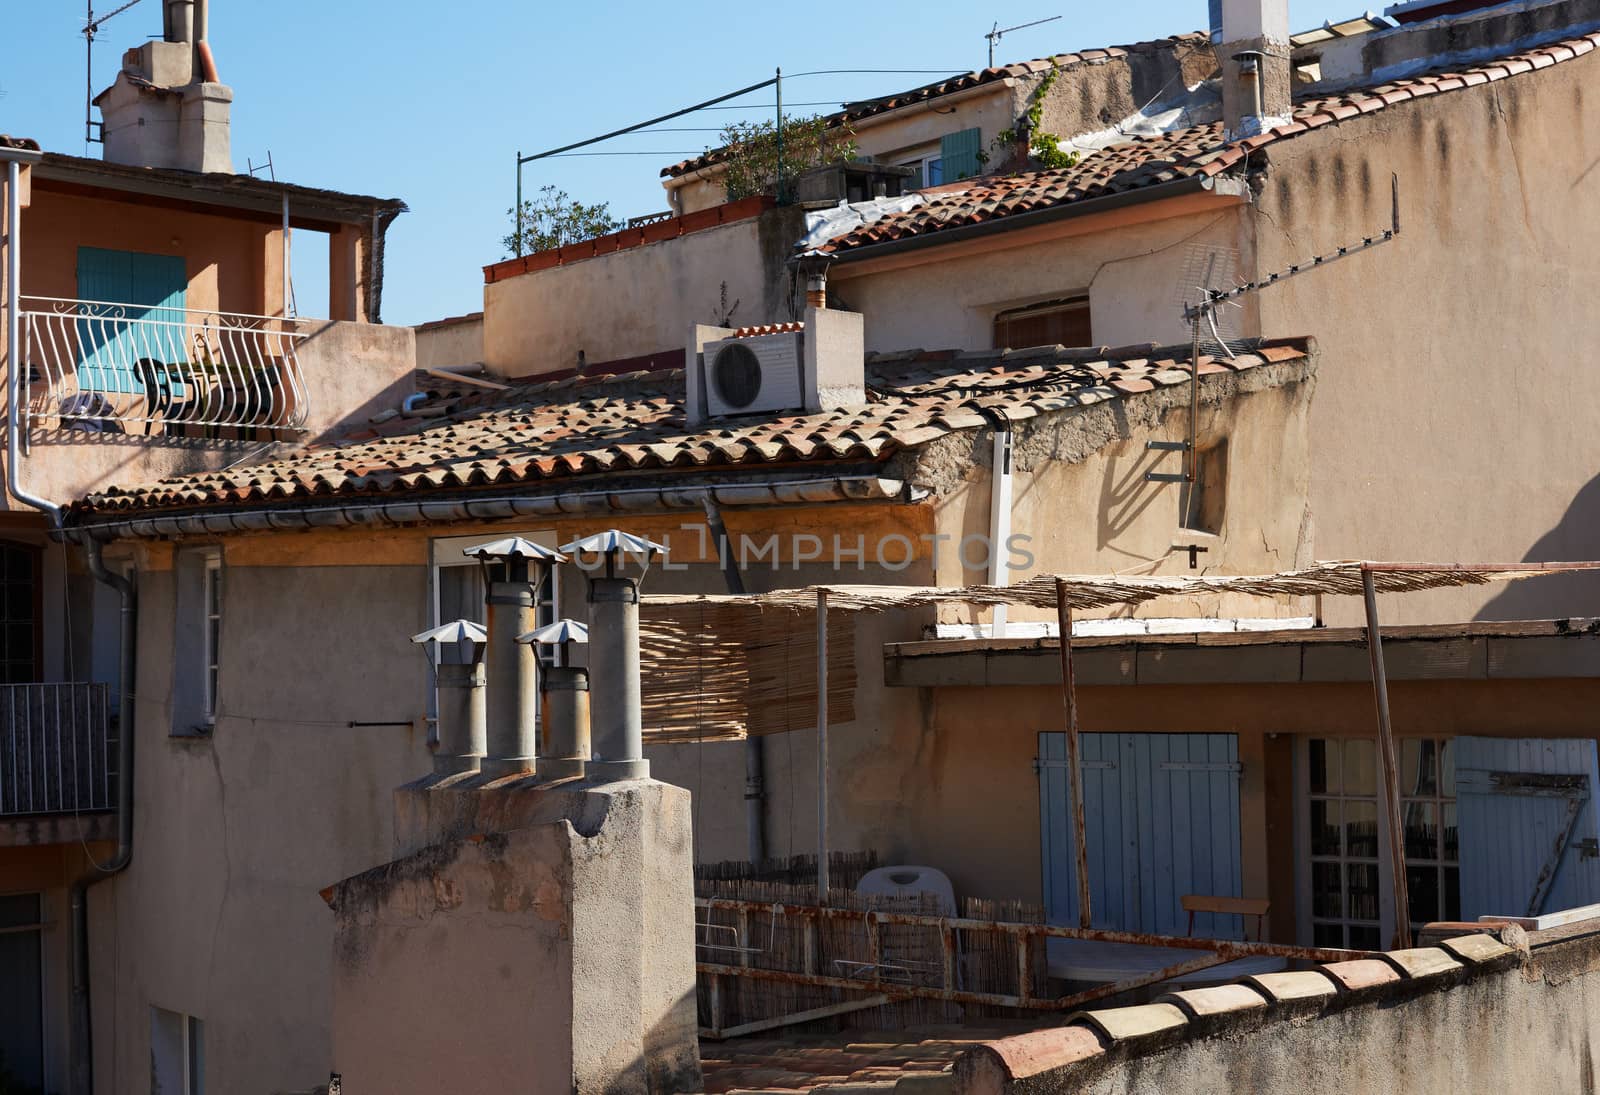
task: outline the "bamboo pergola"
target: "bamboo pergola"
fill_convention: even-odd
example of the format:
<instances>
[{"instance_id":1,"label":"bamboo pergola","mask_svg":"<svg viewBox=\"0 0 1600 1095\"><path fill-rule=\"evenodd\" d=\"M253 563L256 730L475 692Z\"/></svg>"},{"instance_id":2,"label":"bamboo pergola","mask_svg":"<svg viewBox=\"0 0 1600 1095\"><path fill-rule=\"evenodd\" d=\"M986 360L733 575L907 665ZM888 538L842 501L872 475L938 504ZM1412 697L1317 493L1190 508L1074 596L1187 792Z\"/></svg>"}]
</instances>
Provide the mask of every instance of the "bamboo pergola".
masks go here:
<instances>
[{"instance_id":1,"label":"bamboo pergola","mask_svg":"<svg viewBox=\"0 0 1600 1095\"><path fill-rule=\"evenodd\" d=\"M854 657L848 614L955 605L980 607L1023 606L1056 610L1062 666L1062 693L1075 826L1080 919L1087 929L1091 915L1071 634L1072 611L1136 605L1164 597L1236 594L1267 597L1363 596L1378 728L1381 791L1388 821L1396 926L1395 947L1411 945L1397 763L1382 650L1376 595L1494 584L1554 574L1600 569L1596 561L1467 565L1338 561L1297 570L1250 576L1169 575L1137 576L1036 575L1013 586L981 585L958 588L857 585L821 585L756 594L649 595L642 598L641 629L647 731L652 740L723 740L802 728L815 729L818 737L818 891L823 904L827 891L828 723L853 719ZM801 617L813 615L815 627L803 628Z\"/></svg>"}]
</instances>

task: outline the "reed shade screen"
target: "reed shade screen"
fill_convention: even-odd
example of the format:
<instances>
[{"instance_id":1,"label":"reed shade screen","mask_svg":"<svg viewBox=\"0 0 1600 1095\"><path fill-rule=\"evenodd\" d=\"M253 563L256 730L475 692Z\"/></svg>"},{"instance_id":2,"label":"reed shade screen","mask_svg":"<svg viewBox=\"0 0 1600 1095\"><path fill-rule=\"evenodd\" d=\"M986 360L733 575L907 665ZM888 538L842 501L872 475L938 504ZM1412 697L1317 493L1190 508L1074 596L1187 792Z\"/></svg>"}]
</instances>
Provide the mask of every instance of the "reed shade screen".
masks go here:
<instances>
[{"instance_id":1,"label":"reed shade screen","mask_svg":"<svg viewBox=\"0 0 1600 1095\"><path fill-rule=\"evenodd\" d=\"M641 600L641 654L645 738L653 742L726 741L816 727L816 594L829 593L829 724L853 721L856 678L853 614L954 604L984 607L1004 604L1053 609L1057 601L1057 576L1044 573L1008 587L978 586L943 588L908 586L828 585L744 595L645 595ZM1600 561L1471 565L1343 561L1265 575L1062 576L1067 604L1077 611L1138 604L1169 596L1191 597L1229 593L1271 598L1362 595L1363 573L1371 571L1377 593L1398 593L1495 583L1580 570L1600 570Z\"/></svg>"},{"instance_id":2,"label":"reed shade screen","mask_svg":"<svg viewBox=\"0 0 1600 1095\"><path fill-rule=\"evenodd\" d=\"M729 741L749 736L816 730L817 655L814 604L810 616L779 608L750 608L738 602L655 605L647 597L641 617L641 663L644 736L650 742ZM854 696L857 682L853 618L849 613L829 613L828 704L830 725L854 720Z\"/></svg>"}]
</instances>

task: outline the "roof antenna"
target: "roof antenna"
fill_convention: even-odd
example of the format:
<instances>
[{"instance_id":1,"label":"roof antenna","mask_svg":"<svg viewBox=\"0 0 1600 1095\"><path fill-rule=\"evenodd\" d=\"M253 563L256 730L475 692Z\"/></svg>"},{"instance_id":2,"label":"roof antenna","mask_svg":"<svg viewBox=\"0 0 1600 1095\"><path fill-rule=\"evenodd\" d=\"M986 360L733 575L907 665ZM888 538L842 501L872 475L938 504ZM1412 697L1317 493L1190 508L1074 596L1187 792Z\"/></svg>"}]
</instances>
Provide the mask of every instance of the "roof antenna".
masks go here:
<instances>
[{"instance_id":1,"label":"roof antenna","mask_svg":"<svg viewBox=\"0 0 1600 1095\"><path fill-rule=\"evenodd\" d=\"M85 131L85 153L89 143L103 143L103 125L101 135L95 136L95 123L92 117L93 99L93 81L92 68L94 39L100 28L111 19L138 4L142 0L129 0L97 19L92 6L94 0L86 0L85 24L82 30L86 44L86 78Z\"/></svg>"},{"instance_id":2,"label":"roof antenna","mask_svg":"<svg viewBox=\"0 0 1600 1095\"><path fill-rule=\"evenodd\" d=\"M994 68L995 45L1007 33L1059 20L1064 16L1058 15L1006 28L999 28L998 23L994 24L990 32L987 32L984 36L988 41L988 68Z\"/></svg>"},{"instance_id":3,"label":"roof antenna","mask_svg":"<svg viewBox=\"0 0 1600 1095\"><path fill-rule=\"evenodd\" d=\"M1147 440L1146 450L1183 453L1182 472L1147 471L1144 477L1147 482L1183 484L1185 495L1181 503L1183 528L1191 531L1200 492L1198 449L1199 379L1203 352L1232 359L1242 343L1235 314L1224 310L1231 306L1242 310L1241 298L1348 257L1395 240L1401 231L1397 175L1391 175L1391 221L1390 226L1330 252L1317 255L1248 283L1237 278L1238 251L1192 244L1180 274L1178 292L1184 320L1190 325L1190 364L1191 388L1186 438L1182 440ZM1206 550L1190 542L1173 545L1175 550L1188 551L1191 570L1198 567L1197 554ZM1223 281L1231 283L1227 288L1218 288Z\"/></svg>"}]
</instances>

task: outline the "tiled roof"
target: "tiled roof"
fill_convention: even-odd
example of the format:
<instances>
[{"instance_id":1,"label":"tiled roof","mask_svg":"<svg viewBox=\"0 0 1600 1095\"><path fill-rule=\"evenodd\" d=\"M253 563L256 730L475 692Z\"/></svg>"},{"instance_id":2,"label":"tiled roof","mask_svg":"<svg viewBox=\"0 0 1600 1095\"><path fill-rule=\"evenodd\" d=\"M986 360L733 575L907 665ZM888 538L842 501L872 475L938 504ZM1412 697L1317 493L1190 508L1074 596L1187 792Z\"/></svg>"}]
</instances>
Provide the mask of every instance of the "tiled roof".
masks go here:
<instances>
[{"instance_id":1,"label":"tiled roof","mask_svg":"<svg viewBox=\"0 0 1600 1095\"><path fill-rule=\"evenodd\" d=\"M918 236L1187 178L1214 176L1240 164L1253 150L1403 102L1500 80L1544 68L1587 54L1600 45L1599 31L1460 69L1442 71L1298 102L1291 121L1254 137L1224 143L1220 121L1138 139L1085 154L1075 167L984 178L976 182L929 192L926 203L855 228L821 245L817 250L838 254L904 238Z\"/></svg>"},{"instance_id":2,"label":"tiled roof","mask_svg":"<svg viewBox=\"0 0 1600 1095\"><path fill-rule=\"evenodd\" d=\"M419 332L430 331L467 323L482 322L484 314L481 310L461 315L452 316L426 322L416 325L414 329Z\"/></svg>"},{"instance_id":3,"label":"tiled roof","mask_svg":"<svg viewBox=\"0 0 1600 1095\"><path fill-rule=\"evenodd\" d=\"M829 127L846 124L903 107L935 99L981 85L1012 78L1043 74L1053 67L1068 70L1080 65L1099 64L1133 55L1208 44L1208 35L1203 32L1191 32L1157 40L1057 55L969 72L881 98L850 104L826 118ZM663 168L660 173L662 177L675 177L719 162L726 158L726 149L715 149L704 154Z\"/></svg>"},{"instance_id":4,"label":"tiled roof","mask_svg":"<svg viewBox=\"0 0 1600 1095\"><path fill-rule=\"evenodd\" d=\"M696 430L685 422L683 371L573 378L464 395L452 386L441 392L445 400L420 409L427 419L393 419L381 428L396 432L298 452L276 460L166 479L147 486L111 486L75 504L77 514L111 515L136 510L255 506L411 492L571 486L576 478L674 471L766 470L791 464L870 464L959 431L984 427L996 416L1022 420L1186 382L1186 350L1143 346L1112 351L1044 347L1015 351L870 354L866 364L871 403L831 412L727 419ZM1301 340L1268 342L1226 363L1202 358L1202 376L1307 358L1310 345Z\"/></svg>"}]
</instances>

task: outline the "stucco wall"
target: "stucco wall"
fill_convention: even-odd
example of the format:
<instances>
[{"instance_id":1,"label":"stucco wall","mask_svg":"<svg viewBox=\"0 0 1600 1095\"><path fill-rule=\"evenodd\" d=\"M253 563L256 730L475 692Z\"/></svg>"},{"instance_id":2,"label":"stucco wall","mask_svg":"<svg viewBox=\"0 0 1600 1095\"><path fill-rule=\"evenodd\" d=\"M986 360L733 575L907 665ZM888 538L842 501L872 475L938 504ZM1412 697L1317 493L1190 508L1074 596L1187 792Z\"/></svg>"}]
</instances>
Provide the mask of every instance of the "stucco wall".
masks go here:
<instances>
[{"instance_id":1,"label":"stucco wall","mask_svg":"<svg viewBox=\"0 0 1600 1095\"><path fill-rule=\"evenodd\" d=\"M978 349L993 346L993 318L1001 311L1042 301L1088 295L1094 344L1111 346L1187 342L1189 335L1178 301L1180 272L1190 247L1240 248L1238 199L1215 197L1179 215L1170 215L1170 206L1135 207L1119 215L1058 223L1053 238L1000 234L965 247L909 253L877 264L841 262L830 273L830 285L842 305L864 313L867 350L892 351L916 347ZM1272 335L1313 333L1280 327Z\"/></svg>"},{"instance_id":2,"label":"stucco wall","mask_svg":"<svg viewBox=\"0 0 1600 1095\"><path fill-rule=\"evenodd\" d=\"M464 365L482 362L484 358L484 318L480 315L449 322L442 325L424 325L416 328L417 368L421 369Z\"/></svg>"},{"instance_id":3,"label":"stucco wall","mask_svg":"<svg viewBox=\"0 0 1600 1095\"><path fill-rule=\"evenodd\" d=\"M800 232L796 209L773 209L755 217L486 284L482 358L492 373L512 376L573 369L580 349L591 364L683 348L692 323L714 324L723 319L722 285L734 327L791 320L790 281L785 263Z\"/></svg>"},{"instance_id":4,"label":"stucco wall","mask_svg":"<svg viewBox=\"0 0 1600 1095\"><path fill-rule=\"evenodd\" d=\"M111 1091L133 1090L148 1077L151 1005L198 1016L206 1023L207 1091L224 1093L306 1089L328 1078L332 925L317 890L389 857L392 842L390 790L427 768L422 661L407 639L424 625L424 575L421 568L370 566L295 569L224 565L219 717L212 738L169 738L173 689L174 593L172 570L141 568L135 859L129 871L96 888L91 897L97 1080ZM350 727L350 720L409 722L409 726Z\"/></svg>"},{"instance_id":5,"label":"stucco wall","mask_svg":"<svg viewBox=\"0 0 1600 1095\"><path fill-rule=\"evenodd\" d=\"M1528 964L1489 972L1465 971L1343 996L1322 1010L1281 1007L1221 1019L1168 1040L1135 1041L1119 1051L1008 1086L1013 1092L1082 1092L1091 1095L1121 1095L1157 1091L1215 1092L1294 1091L1404 1092L1408 1095L1454 1095L1461 1092L1589 1092L1595 1090L1595 1042L1600 1036L1600 950L1590 937L1538 948Z\"/></svg>"},{"instance_id":6,"label":"stucco wall","mask_svg":"<svg viewBox=\"0 0 1600 1095\"><path fill-rule=\"evenodd\" d=\"M1258 298L1264 330L1316 333L1326 359L1312 420L1312 498L1317 556L1486 562L1593 558L1600 538L1600 444L1595 431L1600 395L1583 332L1593 323L1600 219L1586 213L1600 200L1600 138L1592 92L1600 58L1591 54L1543 71L1387 108L1271 149L1272 171L1254 222L1263 269L1276 269L1388 225L1391 174L1398 175L1403 233L1396 242L1268 291ZM1588 576L1519 584L1514 590L1452 590L1406 597L1385 610L1390 622L1584 615L1600 611L1600 584ZM1329 622L1350 622L1355 606L1336 606Z\"/></svg>"}]
</instances>

